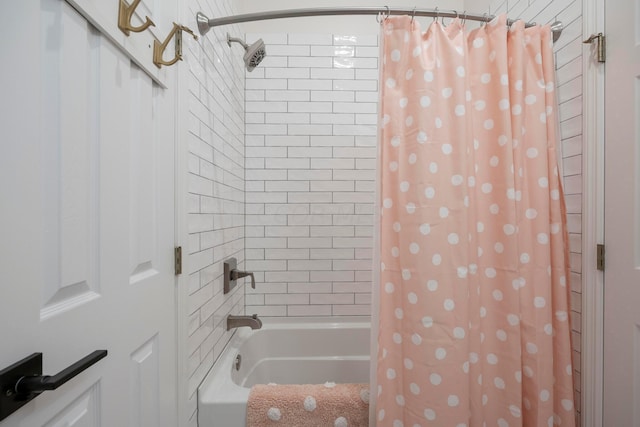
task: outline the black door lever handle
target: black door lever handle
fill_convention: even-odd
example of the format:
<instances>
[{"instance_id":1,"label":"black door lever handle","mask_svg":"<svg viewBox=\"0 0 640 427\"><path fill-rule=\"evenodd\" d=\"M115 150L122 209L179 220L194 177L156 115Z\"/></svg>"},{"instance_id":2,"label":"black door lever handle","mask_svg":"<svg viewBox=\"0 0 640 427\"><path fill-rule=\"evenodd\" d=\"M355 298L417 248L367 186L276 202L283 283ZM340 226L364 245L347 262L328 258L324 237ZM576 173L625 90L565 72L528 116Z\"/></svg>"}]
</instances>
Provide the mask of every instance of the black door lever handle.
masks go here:
<instances>
[{"instance_id":1,"label":"black door lever handle","mask_svg":"<svg viewBox=\"0 0 640 427\"><path fill-rule=\"evenodd\" d=\"M43 358L42 353L34 353L27 357L0 371L0 422L4 419L46 390L54 390L70 380L103 358L107 356L107 350L97 350L64 369L54 376L42 375Z\"/></svg>"},{"instance_id":2,"label":"black door lever handle","mask_svg":"<svg viewBox=\"0 0 640 427\"><path fill-rule=\"evenodd\" d=\"M103 358L107 356L107 350L97 350L86 356L63 370L57 374L52 376L45 375L33 376L23 376L15 383L15 392L19 395L34 393L39 393L48 390L52 390L56 389Z\"/></svg>"}]
</instances>

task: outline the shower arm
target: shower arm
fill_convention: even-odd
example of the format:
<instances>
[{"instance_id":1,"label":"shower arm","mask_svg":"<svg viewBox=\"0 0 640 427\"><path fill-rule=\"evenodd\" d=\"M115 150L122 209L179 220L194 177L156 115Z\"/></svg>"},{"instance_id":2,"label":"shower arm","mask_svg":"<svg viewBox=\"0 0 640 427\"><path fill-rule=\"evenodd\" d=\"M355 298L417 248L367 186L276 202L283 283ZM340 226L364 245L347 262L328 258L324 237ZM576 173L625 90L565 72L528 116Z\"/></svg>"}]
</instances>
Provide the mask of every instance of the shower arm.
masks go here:
<instances>
[{"instance_id":1,"label":"shower arm","mask_svg":"<svg viewBox=\"0 0 640 427\"><path fill-rule=\"evenodd\" d=\"M343 8L313 8L270 11L253 13L210 19L201 12L197 13L196 18L200 34L204 35L213 27L231 24L263 20L315 16L354 15L407 15L423 17L446 18L460 18L473 21L488 22L494 19L495 15L485 14L476 14L460 13L454 10L420 9L406 8L371 7L347 7ZM558 40L563 29L563 23L556 21L551 26L554 42ZM517 20L507 19L507 25L513 24ZM525 23L526 27L535 26L535 23Z\"/></svg>"},{"instance_id":2,"label":"shower arm","mask_svg":"<svg viewBox=\"0 0 640 427\"><path fill-rule=\"evenodd\" d=\"M231 47L231 43L235 42L241 44L244 48L246 51L249 47L249 45L239 38L231 37L228 33L227 35L227 43L229 47Z\"/></svg>"}]
</instances>

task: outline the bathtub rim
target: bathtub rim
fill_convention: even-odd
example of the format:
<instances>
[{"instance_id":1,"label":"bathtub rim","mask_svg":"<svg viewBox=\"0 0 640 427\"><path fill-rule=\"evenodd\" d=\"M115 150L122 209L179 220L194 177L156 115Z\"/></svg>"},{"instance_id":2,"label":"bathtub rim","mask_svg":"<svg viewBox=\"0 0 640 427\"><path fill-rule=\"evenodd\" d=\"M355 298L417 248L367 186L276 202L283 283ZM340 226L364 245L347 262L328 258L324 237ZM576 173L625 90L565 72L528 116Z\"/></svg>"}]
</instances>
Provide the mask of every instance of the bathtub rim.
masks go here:
<instances>
[{"instance_id":1,"label":"bathtub rim","mask_svg":"<svg viewBox=\"0 0 640 427\"><path fill-rule=\"evenodd\" d=\"M252 330L246 327L238 328L225 346L197 389L197 398L198 406L216 403L234 403L248 400L250 388L239 386L233 381L231 375L224 375L225 372L231 372L236 355L242 343L252 335L266 329L298 329L302 330L325 329L339 329L344 326L355 327L371 328L371 320L369 316L326 316L324 317L263 317L263 327L259 330ZM224 389L224 393L219 392Z\"/></svg>"}]
</instances>

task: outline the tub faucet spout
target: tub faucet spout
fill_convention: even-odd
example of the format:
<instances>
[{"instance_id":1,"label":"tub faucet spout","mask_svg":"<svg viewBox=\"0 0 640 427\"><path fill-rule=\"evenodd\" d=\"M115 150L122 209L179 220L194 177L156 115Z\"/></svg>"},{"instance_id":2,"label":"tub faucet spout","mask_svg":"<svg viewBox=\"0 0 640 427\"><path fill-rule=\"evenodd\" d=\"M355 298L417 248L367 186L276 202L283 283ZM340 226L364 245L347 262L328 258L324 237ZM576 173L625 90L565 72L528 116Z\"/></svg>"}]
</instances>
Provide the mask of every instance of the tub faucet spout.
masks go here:
<instances>
[{"instance_id":1,"label":"tub faucet spout","mask_svg":"<svg viewBox=\"0 0 640 427\"><path fill-rule=\"evenodd\" d=\"M257 313L251 316L233 315L227 315L226 324L227 331L228 331L234 328L247 326L253 329L259 329L262 327L262 323L261 319L259 319Z\"/></svg>"}]
</instances>

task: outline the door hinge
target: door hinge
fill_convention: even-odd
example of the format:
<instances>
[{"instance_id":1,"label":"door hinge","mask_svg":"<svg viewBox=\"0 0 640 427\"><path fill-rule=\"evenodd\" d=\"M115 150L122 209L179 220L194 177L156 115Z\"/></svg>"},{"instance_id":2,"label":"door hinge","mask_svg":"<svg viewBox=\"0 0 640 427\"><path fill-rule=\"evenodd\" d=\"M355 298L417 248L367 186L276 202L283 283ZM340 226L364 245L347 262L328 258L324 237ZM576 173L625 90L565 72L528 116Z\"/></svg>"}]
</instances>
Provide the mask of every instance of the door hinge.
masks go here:
<instances>
[{"instance_id":1,"label":"door hinge","mask_svg":"<svg viewBox=\"0 0 640 427\"><path fill-rule=\"evenodd\" d=\"M598 244L597 247L597 269L600 271L604 271L605 267L605 245L603 244Z\"/></svg>"},{"instance_id":2,"label":"door hinge","mask_svg":"<svg viewBox=\"0 0 640 427\"><path fill-rule=\"evenodd\" d=\"M174 267L175 275L178 275L182 274L182 247L175 247L174 250Z\"/></svg>"},{"instance_id":3,"label":"door hinge","mask_svg":"<svg viewBox=\"0 0 640 427\"><path fill-rule=\"evenodd\" d=\"M606 63L606 37L601 31L600 33L591 35L587 40L583 41L584 44L591 44L595 42L597 43L597 58L598 62L602 63Z\"/></svg>"}]
</instances>

